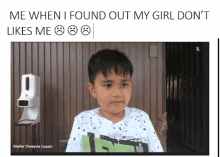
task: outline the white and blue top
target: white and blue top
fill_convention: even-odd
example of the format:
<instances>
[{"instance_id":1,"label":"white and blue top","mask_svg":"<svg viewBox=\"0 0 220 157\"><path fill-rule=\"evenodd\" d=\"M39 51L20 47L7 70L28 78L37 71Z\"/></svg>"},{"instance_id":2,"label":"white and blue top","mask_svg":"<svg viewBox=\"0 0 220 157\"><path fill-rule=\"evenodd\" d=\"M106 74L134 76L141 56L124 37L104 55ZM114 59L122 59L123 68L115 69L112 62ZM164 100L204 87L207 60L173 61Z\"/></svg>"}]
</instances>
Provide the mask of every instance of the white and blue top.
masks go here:
<instances>
[{"instance_id":1,"label":"white and blue top","mask_svg":"<svg viewBox=\"0 0 220 157\"><path fill-rule=\"evenodd\" d=\"M75 117L74 122L68 143L67 145L66 152L164 152L160 142L153 126L147 113L139 109L128 107L125 108L125 114L122 120L118 122L114 123L106 118L99 115L101 107L95 109L87 111L82 112Z\"/></svg>"}]
</instances>

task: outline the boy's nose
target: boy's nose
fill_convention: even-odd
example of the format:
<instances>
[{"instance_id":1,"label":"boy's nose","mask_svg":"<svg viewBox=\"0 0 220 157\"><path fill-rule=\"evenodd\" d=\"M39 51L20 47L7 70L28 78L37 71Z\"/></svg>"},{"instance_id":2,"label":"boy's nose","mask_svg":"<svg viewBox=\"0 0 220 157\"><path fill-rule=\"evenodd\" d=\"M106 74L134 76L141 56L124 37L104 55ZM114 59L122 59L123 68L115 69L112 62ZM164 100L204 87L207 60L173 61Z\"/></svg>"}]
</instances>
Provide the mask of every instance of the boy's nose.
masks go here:
<instances>
[{"instance_id":1,"label":"boy's nose","mask_svg":"<svg viewBox=\"0 0 220 157\"><path fill-rule=\"evenodd\" d=\"M122 96L122 93L120 88L115 88L113 92L113 96L115 97L119 97Z\"/></svg>"}]
</instances>

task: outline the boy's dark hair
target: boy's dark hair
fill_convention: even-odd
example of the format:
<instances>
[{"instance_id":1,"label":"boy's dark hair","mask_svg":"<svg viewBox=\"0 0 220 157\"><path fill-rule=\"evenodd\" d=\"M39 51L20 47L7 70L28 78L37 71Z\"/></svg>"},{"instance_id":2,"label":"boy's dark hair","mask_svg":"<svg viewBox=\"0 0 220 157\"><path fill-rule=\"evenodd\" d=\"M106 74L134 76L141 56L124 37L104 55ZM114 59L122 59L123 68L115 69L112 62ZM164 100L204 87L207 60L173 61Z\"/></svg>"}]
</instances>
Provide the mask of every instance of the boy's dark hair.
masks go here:
<instances>
[{"instance_id":1,"label":"boy's dark hair","mask_svg":"<svg viewBox=\"0 0 220 157\"><path fill-rule=\"evenodd\" d=\"M132 78L133 71L133 67L131 62L124 53L117 51L119 50L114 50L106 49L105 50L101 50L96 53L90 58L88 66L89 80L92 85L94 85L94 81L98 73L101 73L105 76L103 77L107 77L110 72L111 74L111 70L114 70L116 75L122 75L124 76L129 74Z\"/></svg>"}]
</instances>

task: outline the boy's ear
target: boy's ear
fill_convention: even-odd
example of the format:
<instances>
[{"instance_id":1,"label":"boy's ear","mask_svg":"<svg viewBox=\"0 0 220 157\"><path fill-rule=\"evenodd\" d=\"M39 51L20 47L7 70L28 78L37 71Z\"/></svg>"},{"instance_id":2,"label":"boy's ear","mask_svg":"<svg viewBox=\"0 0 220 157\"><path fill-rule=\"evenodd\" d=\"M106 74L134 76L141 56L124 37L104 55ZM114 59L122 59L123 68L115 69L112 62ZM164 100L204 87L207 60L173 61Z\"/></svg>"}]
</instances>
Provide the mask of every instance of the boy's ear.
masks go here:
<instances>
[{"instance_id":1,"label":"boy's ear","mask_svg":"<svg viewBox=\"0 0 220 157\"><path fill-rule=\"evenodd\" d=\"M93 97L96 98L96 94L95 87L89 82L87 85L87 87Z\"/></svg>"}]
</instances>

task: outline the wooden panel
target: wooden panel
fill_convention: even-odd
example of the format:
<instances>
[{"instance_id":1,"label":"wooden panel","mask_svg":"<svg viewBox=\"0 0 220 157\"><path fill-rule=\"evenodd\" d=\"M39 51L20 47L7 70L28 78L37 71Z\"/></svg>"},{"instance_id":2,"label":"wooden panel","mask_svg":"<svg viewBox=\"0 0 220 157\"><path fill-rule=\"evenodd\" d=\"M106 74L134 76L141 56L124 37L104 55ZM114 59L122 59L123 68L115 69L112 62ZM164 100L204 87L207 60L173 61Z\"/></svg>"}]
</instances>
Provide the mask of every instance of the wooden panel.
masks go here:
<instances>
[{"instance_id":1,"label":"wooden panel","mask_svg":"<svg viewBox=\"0 0 220 157\"><path fill-rule=\"evenodd\" d=\"M51 64L51 50L50 43L46 42L48 43L45 43L45 105L45 115L44 113L45 119L45 130L44 135L46 135L45 138L45 144L49 145L51 144L52 136L52 130L51 125L52 121L51 116L51 83ZM46 152L51 152L51 149L46 149Z\"/></svg>"},{"instance_id":2,"label":"wooden panel","mask_svg":"<svg viewBox=\"0 0 220 157\"><path fill-rule=\"evenodd\" d=\"M95 106L98 106L96 99L90 94L90 109L93 109L97 107ZM96 43L90 43L90 59L92 55L96 53Z\"/></svg>"},{"instance_id":3,"label":"wooden panel","mask_svg":"<svg viewBox=\"0 0 220 157\"><path fill-rule=\"evenodd\" d=\"M166 88L166 92L167 90L166 95L166 104L167 102L166 109L166 110L169 115L169 99L170 101L169 97L169 93L170 95L169 90L169 83L170 85L169 81L170 83L169 78L169 73L168 69L169 65L169 44L166 44L166 49L165 47L166 51L166 84L167 82Z\"/></svg>"},{"instance_id":4,"label":"wooden panel","mask_svg":"<svg viewBox=\"0 0 220 157\"><path fill-rule=\"evenodd\" d=\"M150 66L149 49L149 43L144 43L144 63L145 61L144 70L144 75L145 73L144 77L145 81L144 79L144 110L149 116L150 118L151 116L151 104L150 99L151 99L150 97L151 93L150 95L151 87L151 76L150 74L151 70Z\"/></svg>"},{"instance_id":5,"label":"wooden panel","mask_svg":"<svg viewBox=\"0 0 220 157\"><path fill-rule=\"evenodd\" d=\"M64 139L68 139L70 134L71 128L70 128L72 124L71 125L70 106L70 75L70 64L69 57L70 59L69 48L69 43L64 43L64 114Z\"/></svg>"},{"instance_id":6,"label":"wooden panel","mask_svg":"<svg viewBox=\"0 0 220 157\"><path fill-rule=\"evenodd\" d=\"M162 45L162 61L163 71L162 69L163 73L162 76L163 76L162 91L163 95L162 93L162 101L161 99L162 103L162 113L166 112L166 105L165 107L166 103L165 105L166 99L166 57L165 53L166 53L165 47L165 43L161 43ZM159 79L159 76L158 77ZM159 90L159 87L158 88Z\"/></svg>"},{"instance_id":7,"label":"wooden panel","mask_svg":"<svg viewBox=\"0 0 220 157\"><path fill-rule=\"evenodd\" d=\"M109 49L115 49L115 43L114 42L110 42L108 43Z\"/></svg>"},{"instance_id":8,"label":"wooden panel","mask_svg":"<svg viewBox=\"0 0 220 157\"><path fill-rule=\"evenodd\" d=\"M32 68L33 70L32 64L33 60L32 62L32 43L28 42L26 44L26 74L30 74L31 73L32 75Z\"/></svg>"},{"instance_id":9,"label":"wooden panel","mask_svg":"<svg viewBox=\"0 0 220 157\"><path fill-rule=\"evenodd\" d=\"M21 96L19 95L20 93L20 83L21 79L20 74L20 51L19 53L20 44L18 43L14 43L14 105L13 103L14 107L14 121L15 123L19 121L20 117L19 112L19 107L17 107L17 99ZM21 144L20 141L20 129L22 129L18 126L15 126L14 129L14 144ZM14 151L16 152L20 152L21 149L15 148Z\"/></svg>"},{"instance_id":10,"label":"wooden panel","mask_svg":"<svg viewBox=\"0 0 220 157\"><path fill-rule=\"evenodd\" d=\"M77 68L76 47L76 43L70 43L70 63L71 73L70 75L71 79L70 83L71 81L71 125L72 127L74 120L75 115L76 117L77 103L76 105L77 101L77 84L76 80L77 76Z\"/></svg>"},{"instance_id":11,"label":"wooden panel","mask_svg":"<svg viewBox=\"0 0 220 157\"><path fill-rule=\"evenodd\" d=\"M130 53L131 47L131 43L129 43L125 42L123 45L123 51L128 58L130 61L131 59L131 51ZM131 106L131 100L128 105L129 106ZM133 79L133 75L132 78L130 79Z\"/></svg>"},{"instance_id":12,"label":"wooden panel","mask_svg":"<svg viewBox=\"0 0 220 157\"><path fill-rule=\"evenodd\" d=\"M156 122L157 118L157 58L150 58L151 62L151 74L150 72L151 80L151 120L153 124ZM155 43L151 43L150 45L156 45Z\"/></svg>"},{"instance_id":13,"label":"wooden panel","mask_svg":"<svg viewBox=\"0 0 220 157\"><path fill-rule=\"evenodd\" d=\"M26 57L25 55L26 59L26 66L25 64L26 68L26 72L24 73L28 74L32 74L32 46L30 42L26 43ZM27 133L27 140L26 138L27 142L25 142L29 145L33 145L33 142L32 137L33 139L32 130L33 129L32 126L28 126L26 127L27 131L26 129ZM25 149L28 150L25 152L32 152L32 149L30 148Z\"/></svg>"},{"instance_id":14,"label":"wooden panel","mask_svg":"<svg viewBox=\"0 0 220 157\"><path fill-rule=\"evenodd\" d=\"M108 49L108 42L102 42L102 48L104 49Z\"/></svg>"},{"instance_id":15,"label":"wooden panel","mask_svg":"<svg viewBox=\"0 0 220 157\"><path fill-rule=\"evenodd\" d=\"M121 45L121 52L125 54L126 54L125 49L125 42L122 42Z\"/></svg>"},{"instance_id":16,"label":"wooden panel","mask_svg":"<svg viewBox=\"0 0 220 157\"><path fill-rule=\"evenodd\" d=\"M10 68L11 72L11 108L10 112L11 128L11 152L15 152L15 149L13 147L14 142L15 144L14 140L15 142L14 138L15 140L14 133L15 135L14 126L14 121L15 123L14 118L15 116L14 115L15 113L14 112L16 101L14 101L14 89L15 83L14 85L15 80L14 75L14 67L15 69L14 62L14 47L15 43L11 42L11 70Z\"/></svg>"},{"instance_id":17,"label":"wooden panel","mask_svg":"<svg viewBox=\"0 0 220 157\"><path fill-rule=\"evenodd\" d=\"M45 133L44 131L45 125L44 127L45 121L45 103L44 105L45 97L44 95L45 91L44 93L45 85L45 61L44 63L45 58L44 43L41 43L40 41L39 46L39 68L40 84L40 116L41 114L40 119L39 130L39 134L40 140L39 138L39 143L43 145L46 144L44 137L45 137ZM41 148L40 148L39 152L45 152L45 149Z\"/></svg>"},{"instance_id":18,"label":"wooden panel","mask_svg":"<svg viewBox=\"0 0 220 157\"><path fill-rule=\"evenodd\" d=\"M98 42L96 42L95 45L95 50L94 54L99 51L103 49L102 47L102 43ZM100 107L99 102L98 104L97 99L95 105L96 103L96 107L94 108Z\"/></svg>"},{"instance_id":19,"label":"wooden panel","mask_svg":"<svg viewBox=\"0 0 220 157\"><path fill-rule=\"evenodd\" d=\"M21 78L19 84L19 97L21 93L21 87L22 75L26 74L25 69L26 71L25 62L26 64L25 47L25 43L21 42L23 43L20 43L20 77L18 78ZM27 134L27 127L25 126L19 126L20 128L20 141L21 145L30 144L32 144L27 140L27 136L31 137L31 132L28 132ZM19 119L20 119L23 113L24 109L24 108L19 107ZM28 148L26 149L25 147L24 149L20 149L21 152L29 152L32 150Z\"/></svg>"},{"instance_id":20,"label":"wooden panel","mask_svg":"<svg viewBox=\"0 0 220 157\"><path fill-rule=\"evenodd\" d=\"M162 89L164 88L163 85L164 80L163 77L164 66L163 65L163 58L162 43L158 43L157 46L158 44L158 72L157 76L158 80L157 85L158 83L157 87L158 85L157 91L158 99L157 97L158 102L157 105L158 111L157 116L158 114L157 118L158 118L165 112L161 109L163 109L163 99L164 101L163 97L164 99L163 94L164 90Z\"/></svg>"},{"instance_id":21,"label":"wooden panel","mask_svg":"<svg viewBox=\"0 0 220 157\"><path fill-rule=\"evenodd\" d=\"M102 43L98 42L96 43L95 44L95 53L94 54L99 51L102 50Z\"/></svg>"},{"instance_id":22,"label":"wooden panel","mask_svg":"<svg viewBox=\"0 0 220 157\"><path fill-rule=\"evenodd\" d=\"M95 45L96 43L95 48L95 52L93 53L95 53L103 49L102 47L102 43L96 42ZM100 107L99 103L98 103L96 99L96 107L94 108Z\"/></svg>"},{"instance_id":23,"label":"wooden panel","mask_svg":"<svg viewBox=\"0 0 220 157\"><path fill-rule=\"evenodd\" d=\"M32 52L33 56L32 54L33 59L32 57L33 65L33 74L35 75L39 75L39 63L38 65L39 61L39 49L38 45L39 43L34 42L33 44L32 42L33 50L33 54Z\"/></svg>"},{"instance_id":24,"label":"wooden panel","mask_svg":"<svg viewBox=\"0 0 220 157\"><path fill-rule=\"evenodd\" d=\"M90 109L89 102L90 97L89 92L88 88L87 90L87 85L89 81L88 68L88 63L90 58L89 53L89 43L83 43L83 64L82 62L83 66L83 94L84 98L83 96L84 102L84 110L88 110Z\"/></svg>"},{"instance_id":25,"label":"wooden panel","mask_svg":"<svg viewBox=\"0 0 220 157\"><path fill-rule=\"evenodd\" d=\"M162 71L162 86L161 90L159 84L158 86L158 90L160 89L162 92L162 98L159 97L159 94L158 97L158 104L159 102L160 101L162 101L162 105L161 107L162 113L163 115L166 111L166 70L165 72L166 68L166 57L165 52L166 54L165 47L165 43L159 43L158 45L162 47L161 49L162 53L162 68L163 66ZM166 125L165 128L166 126L165 134L163 134L164 141L162 142L161 143L164 150L165 151L167 151L167 131L168 127ZM158 79L160 79L159 76L158 74ZM160 52L160 47L158 49ZM159 59L158 62L160 62ZM161 110L159 109L158 109L159 111ZM166 117L167 119L167 114ZM166 123L167 125L167 120ZM159 99L163 99L161 100Z\"/></svg>"},{"instance_id":26,"label":"wooden panel","mask_svg":"<svg viewBox=\"0 0 220 157\"><path fill-rule=\"evenodd\" d=\"M142 110L144 110L143 102L144 98L143 96L144 88L143 84L144 84L144 57L143 47L143 43L137 43L137 57L138 61L137 65L138 75L137 82L138 80L137 86L138 84L138 95L137 97L138 99L137 104L138 102L137 106L138 105L137 107Z\"/></svg>"},{"instance_id":27,"label":"wooden panel","mask_svg":"<svg viewBox=\"0 0 220 157\"><path fill-rule=\"evenodd\" d=\"M38 47L38 43L34 42L36 43L32 43L32 48L33 46L32 51L33 49L32 55L32 59L33 71L33 75L35 75L39 76L39 63L38 65L39 61L39 54L38 49L39 51ZM36 131L35 129L36 137L36 145L40 145L39 140L39 124L40 123L36 124ZM36 152L39 152L39 149L36 149Z\"/></svg>"},{"instance_id":28,"label":"wooden panel","mask_svg":"<svg viewBox=\"0 0 220 157\"><path fill-rule=\"evenodd\" d=\"M115 47L115 49L121 52L123 51L123 43L122 43L116 42L118 43L114 43Z\"/></svg>"},{"instance_id":29,"label":"wooden panel","mask_svg":"<svg viewBox=\"0 0 220 157\"><path fill-rule=\"evenodd\" d=\"M137 62L137 58L136 47L135 49L136 44L134 43L132 43L131 46L131 59L132 59L131 61L133 66L133 70L132 83L133 84L132 87L131 105L131 107L136 107L138 98L137 99L138 93L138 86L137 88L138 82L137 83L138 77Z\"/></svg>"},{"instance_id":30,"label":"wooden panel","mask_svg":"<svg viewBox=\"0 0 220 157\"><path fill-rule=\"evenodd\" d=\"M170 86L171 82L171 72L169 71L167 72L168 80L168 88L167 86L168 90L168 103L169 105L167 107L168 114L172 113L171 112L171 104L170 106L171 102L171 90ZM167 57L168 55L167 60L168 60L167 65L168 65L167 69L171 68L170 67L170 63L171 65L170 60L170 44L167 44Z\"/></svg>"},{"instance_id":31,"label":"wooden panel","mask_svg":"<svg viewBox=\"0 0 220 157\"><path fill-rule=\"evenodd\" d=\"M64 125L63 127L64 121L64 110L63 112L64 106L64 100L63 102L64 94L64 87L63 89L64 83L63 81L64 77L63 79L64 74L63 67L64 62L63 61L64 57L63 59L63 47L64 49L63 43L57 43L58 49L57 48L58 54L58 60L57 58L58 64L58 112L59 110L58 115L58 134L59 140L63 140L64 138ZM63 150L63 149L59 147L59 152L62 152Z\"/></svg>"},{"instance_id":32,"label":"wooden panel","mask_svg":"<svg viewBox=\"0 0 220 157\"><path fill-rule=\"evenodd\" d=\"M57 76L57 44L55 43L51 43L51 79L51 91L52 109L52 127L51 125L52 131L52 152L57 152L58 148L58 134L56 130L59 128L57 128L58 124L58 110L57 91L57 83L58 85Z\"/></svg>"},{"instance_id":33,"label":"wooden panel","mask_svg":"<svg viewBox=\"0 0 220 157\"><path fill-rule=\"evenodd\" d=\"M82 92L83 85L82 78L83 80L82 71L83 71L82 62L83 58L82 53L82 43L77 43L77 115L83 111L83 90Z\"/></svg>"}]
</instances>

